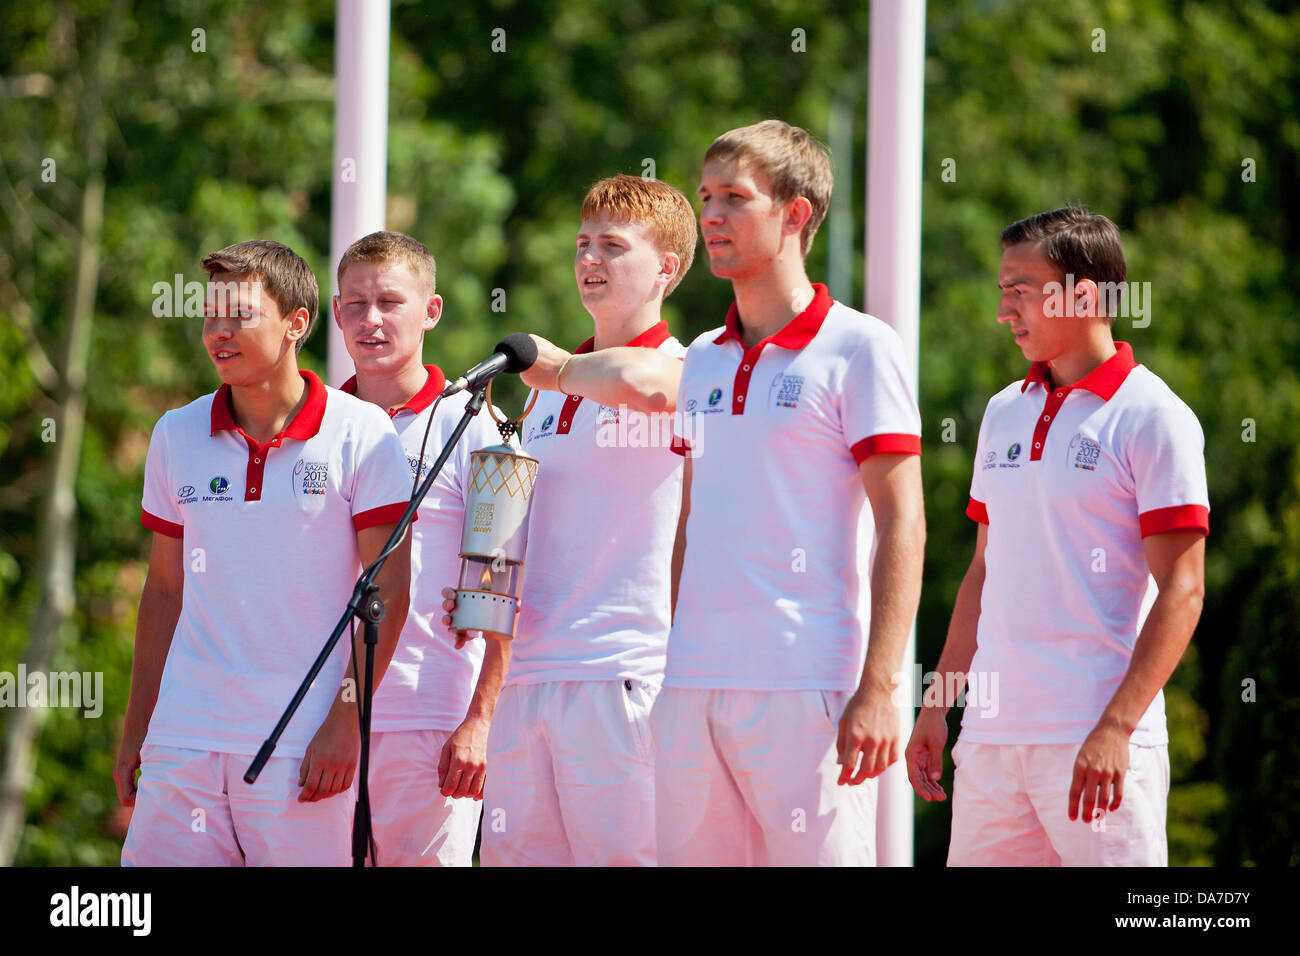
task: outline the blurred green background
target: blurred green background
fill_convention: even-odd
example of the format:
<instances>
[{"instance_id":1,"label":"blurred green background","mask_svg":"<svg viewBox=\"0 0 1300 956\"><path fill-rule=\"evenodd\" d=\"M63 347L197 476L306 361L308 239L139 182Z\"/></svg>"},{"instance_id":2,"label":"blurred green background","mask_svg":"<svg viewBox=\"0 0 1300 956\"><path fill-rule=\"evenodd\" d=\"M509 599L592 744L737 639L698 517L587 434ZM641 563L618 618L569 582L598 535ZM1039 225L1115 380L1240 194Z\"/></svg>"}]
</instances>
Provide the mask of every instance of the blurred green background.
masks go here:
<instances>
[{"instance_id":1,"label":"blurred green background","mask_svg":"<svg viewBox=\"0 0 1300 956\"><path fill-rule=\"evenodd\" d=\"M927 7L920 382L929 542L918 634L919 661L933 668L975 531L963 514L978 423L988 396L1025 372L1024 360L995 321L1000 228L1016 218L1078 200L1116 220L1124 235L1131 280L1151 283L1150 326L1119 319L1115 332L1194 409L1204 426L1212 508L1205 611L1188 655L1167 690L1173 782L1169 808L1170 862L1177 865L1300 864L1300 323L1300 139L1300 13L1289 0L942 0ZM44 640L52 669L104 672L104 715L4 709L3 802L18 812L0 863L115 865L125 822L110 779L129 685L133 627L150 542L138 521L143 458L158 415L219 384L199 346L200 319L155 318L153 283L201 279L200 256L242 238L277 238L302 253L328 291L334 13L331 0L277 3L73 1L3 5L0 29L0 670L14 672ZM572 240L584 191L598 177L647 169L693 196L702 151L720 131L776 115L825 138L837 96L852 115L851 175L836 186L853 200L833 212L808 259L812 277L825 277L831 225L847 216L856 247L850 301L860 306L868 3L659 3L652 13L641 0L497 0L469 6L393 0L387 225L417 235L436 253L446 317L426 343L426 358L456 372L478 360L505 331L533 330L572 348L591 333L572 283ZM665 309L683 341L722 321L730 290L699 261ZM916 863L943 864L949 807L917 804ZM30 755L14 749L18 716L35 716L39 733ZM323 372L325 337L318 328L305 350L305 364ZM75 476L75 499L58 500L59 475ZM490 309L493 289L507 290L505 314ZM505 30L506 51L492 52L495 29ZM521 392L501 389L498 401L516 406Z\"/></svg>"}]
</instances>

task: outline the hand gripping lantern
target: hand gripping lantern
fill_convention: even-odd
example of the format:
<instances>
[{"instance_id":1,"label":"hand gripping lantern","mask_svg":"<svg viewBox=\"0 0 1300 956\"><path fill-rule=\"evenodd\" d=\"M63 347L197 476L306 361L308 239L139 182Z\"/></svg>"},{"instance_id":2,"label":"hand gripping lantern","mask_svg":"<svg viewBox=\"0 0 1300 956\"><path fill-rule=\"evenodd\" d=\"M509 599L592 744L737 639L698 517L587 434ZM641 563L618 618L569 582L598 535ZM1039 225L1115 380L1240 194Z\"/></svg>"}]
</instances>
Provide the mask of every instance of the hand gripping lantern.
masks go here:
<instances>
[{"instance_id":1,"label":"hand gripping lantern","mask_svg":"<svg viewBox=\"0 0 1300 956\"><path fill-rule=\"evenodd\" d=\"M471 453L471 482L467 497L460 553L462 561L452 621L453 629L482 631L485 638L504 640L513 639L527 540L529 514L539 461L517 451L509 442L517 423L497 421L504 443Z\"/></svg>"}]
</instances>

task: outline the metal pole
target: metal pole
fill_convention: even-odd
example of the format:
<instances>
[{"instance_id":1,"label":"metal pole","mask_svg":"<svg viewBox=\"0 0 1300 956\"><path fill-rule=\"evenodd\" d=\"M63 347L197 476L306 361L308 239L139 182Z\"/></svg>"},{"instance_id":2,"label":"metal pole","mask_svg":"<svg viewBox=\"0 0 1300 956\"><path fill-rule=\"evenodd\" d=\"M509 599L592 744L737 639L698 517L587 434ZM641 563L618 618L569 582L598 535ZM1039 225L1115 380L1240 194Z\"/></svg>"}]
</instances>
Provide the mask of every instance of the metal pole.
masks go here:
<instances>
[{"instance_id":1,"label":"metal pole","mask_svg":"<svg viewBox=\"0 0 1300 956\"><path fill-rule=\"evenodd\" d=\"M330 272L331 299L337 292L337 265L347 246L360 237L385 227L390 21L390 0L336 0L335 131L332 178ZM329 333L327 384L338 386L354 373L341 333L333 321L331 301L325 301L317 321L324 322Z\"/></svg>"},{"instance_id":2,"label":"metal pole","mask_svg":"<svg viewBox=\"0 0 1300 956\"><path fill-rule=\"evenodd\" d=\"M901 336L907 360L906 366L914 396L917 392L919 329L920 240L925 0L873 0L870 13L866 215L865 311L888 322ZM881 866L911 866L913 861L913 796L902 760L879 778L877 821L877 860ZM902 738L905 743L913 727L915 644L914 624L902 664L900 700Z\"/></svg>"}]
</instances>

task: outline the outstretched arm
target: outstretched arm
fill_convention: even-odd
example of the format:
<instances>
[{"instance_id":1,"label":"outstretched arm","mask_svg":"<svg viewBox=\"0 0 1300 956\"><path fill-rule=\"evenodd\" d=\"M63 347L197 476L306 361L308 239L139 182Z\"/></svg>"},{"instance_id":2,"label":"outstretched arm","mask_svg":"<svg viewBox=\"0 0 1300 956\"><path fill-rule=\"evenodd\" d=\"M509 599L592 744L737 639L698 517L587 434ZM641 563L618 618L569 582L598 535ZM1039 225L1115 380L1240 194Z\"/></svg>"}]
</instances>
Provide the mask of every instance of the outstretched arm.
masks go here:
<instances>
[{"instance_id":1,"label":"outstretched arm","mask_svg":"<svg viewBox=\"0 0 1300 956\"><path fill-rule=\"evenodd\" d=\"M613 408L622 406L645 413L670 413L674 411L683 362L652 348L617 347L584 354L572 354L533 334L538 350L538 360L519 376L527 386L540 390L555 390L582 396Z\"/></svg>"}]
</instances>

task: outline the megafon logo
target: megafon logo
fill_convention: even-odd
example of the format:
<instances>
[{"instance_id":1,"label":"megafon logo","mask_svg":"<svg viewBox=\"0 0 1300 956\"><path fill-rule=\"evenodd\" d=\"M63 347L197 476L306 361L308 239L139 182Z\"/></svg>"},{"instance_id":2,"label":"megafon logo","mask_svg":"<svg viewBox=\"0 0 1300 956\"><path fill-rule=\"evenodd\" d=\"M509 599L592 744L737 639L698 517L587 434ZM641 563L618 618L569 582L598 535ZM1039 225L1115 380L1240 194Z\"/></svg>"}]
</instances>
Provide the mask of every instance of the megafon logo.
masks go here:
<instances>
[{"instance_id":1,"label":"megafon logo","mask_svg":"<svg viewBox=\"0 0 1300 956\"><path fill-rule=\"evenodd\" d=\"M710 407L716 406L721 399L722 395L722 392L720 388L714 388L710 393L707 400Z\"/></svg>"},{"instance_id":2,"label":"megafon logo","mask_svg":"<svg viewBox=\"0 0 1300 956\"><path fill-rule=\"evenodd\" d=\"M209 485L210 491L215 495L223 495L229 488L229 480L223 476L216 476L211 479Z\"/></svg>"},{"instance_id":3,"label":"megafon logo","mask_svg":"<svg viewBox=\"0 0 1300 956\"><path fill-rule=\"evenodd\" d=\"M547 415L541 425L541 431L544 432L549 430L554 421L554 415Z\"/></svg>"}]
</instances>

